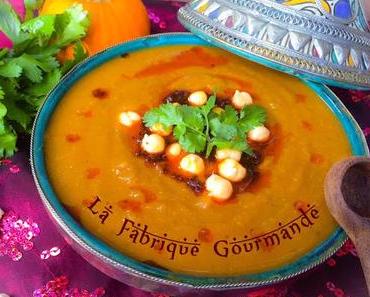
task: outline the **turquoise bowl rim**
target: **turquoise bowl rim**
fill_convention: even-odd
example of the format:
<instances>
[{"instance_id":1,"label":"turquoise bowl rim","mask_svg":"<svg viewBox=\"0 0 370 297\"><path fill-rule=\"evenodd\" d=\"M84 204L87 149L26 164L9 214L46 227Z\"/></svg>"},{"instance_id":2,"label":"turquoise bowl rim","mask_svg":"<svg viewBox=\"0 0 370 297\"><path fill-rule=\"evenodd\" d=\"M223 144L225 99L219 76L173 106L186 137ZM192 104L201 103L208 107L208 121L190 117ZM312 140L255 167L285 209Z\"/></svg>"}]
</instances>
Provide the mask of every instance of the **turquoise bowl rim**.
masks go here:
<instances>
[{"instance_id":1,"label":"turquoise bowl rim","mask_svg":"<svg viewBox=\"0 0 370 297\"><path fill-rule=\"evenodd\" d=\"M32 133L31 144L31 163L33 176L44 204L60 226L67 234L80 243L96 256L104 260L113 266L134 275L146 277L163 284L171 285L179 287L185 287L209 289L224 289L262 286L282 281L299 275L322 263L339 249L347 238L345 233L339 226L328 239L296 261L283 267L266 272L253 274L225 277L216 277L194 276L168 271L148 265L124 255L94 236L73 219L59 201L49 181L45 164L43 147L44 143L44 136L49 120L58 104L71 86L87 73L104 63L123 54L137 51L145 48L174 45L200 45L213 46L191 33L169 33L167 34L153 35L138 39L112 47L89 58L70 71L55 88L51 91L41 107L36 117ZM364 136L360 128L349 112L335 95L326 86L311 82L303 81L317 93L335 115L342 125L352 146L353 155L369 156L369 150Z\"/></svg>"}]
</instances>

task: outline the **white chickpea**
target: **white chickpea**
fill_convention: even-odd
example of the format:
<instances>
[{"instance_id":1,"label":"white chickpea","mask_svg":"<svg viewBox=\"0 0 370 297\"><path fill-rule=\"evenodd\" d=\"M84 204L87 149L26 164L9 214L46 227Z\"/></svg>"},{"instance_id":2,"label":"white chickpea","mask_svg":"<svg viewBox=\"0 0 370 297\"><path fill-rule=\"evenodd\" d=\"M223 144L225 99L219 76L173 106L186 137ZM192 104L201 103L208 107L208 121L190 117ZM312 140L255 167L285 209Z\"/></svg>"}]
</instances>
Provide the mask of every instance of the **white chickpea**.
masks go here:
<instances>
[{"instance_id":1,"label":"white chickpea","mask_svg":"<svg viewBox=\"0 0 370 297\"><path fill-rule=\"evenodd\" d=\"M245 168L238 162L232 159L224 159L218 166L218 171L220 175L229 180L233 182L239 182L244 179L247 173L246 168Z\"/></svg>"},{"instance_id":2,"label":"white chickpea","mask_svg":"<svg viewBox=\"0 0 370 297\"><path fill-rule=\"evenodd\" d=\"M257 127L248 132L248 139L249 139L256 142L265 142L269 140L270 136L271 133L269 129L268 129L264 126L260 126L258 127Z\"/></svg>"},{"instance_id":3,"label":"white chickpea","mask_svg":"<svg viewBox=\"0 0 370 297\"><path fill-rule=\"evenodd\" d=\"M132 111L126 111L128 112L124 112L120 113L119 118L119 122L123 125L129 127L138 122L141 120L141 116L137 113Z\"/></svg>"},{"instance_id":4,"label":"white chickpea","mask_svg":"<svg viewBox=\"0 0 370 297\"><path fill-rule=\"evenodd\" d=\"M166 128L160 123L155 123L151 128L150 126L150 131L154 133L158 134L162 136L169 136L172 132L172 126Z\"/></svg>"},{"instance_id":5,"label":"white chickpea","mask_svg":"<svg viewBox=\"0 0 370 297\"><path fill-rule=\"evenodd\" d=\"M196 106L200 106L204 105L207 101L208 97L206 93L203 91L198 91L191 93L189 97L188 98L189 103Z\"/></svg>"},{"instance_id":6,"label":"white chickpea","mask_svg":"<svg viewBox=\"0 0 370 297\"><path fill-rule=\"evenodd\" d=\"M216 174L213 174L207 178L206 183L206 190L208 191L208 195L219 201L224 201L228 200L231 196L233 192L233 187L230 181Z\"/></svg>"},{"instance_id":7,"label":"white chickpea","mask_svg":"<svg viewBox=\"0 0 370 297\"><path fill-rule=\"evenodd\" d=\"M0 207L0 219L3 217L4 213L4 212Z\"/></svg>"},{"instance_id":8,"label":"white chickpea","mask_svg":"<svg viewBox=\"0 0 370 297\"><path fill-rule=\"evenodd\" d=\"M240 109L244 108L244 107L253 103L253 100L250 94L246 92L241 92L237 90L236 90L232 98L232 104L233 104L235 108Z\"/></svg>"},{"instance_id":9,"label":"white chickpea","mask_svg":"<svg viewBox=\"0 0 370 297\"><path fill-rule=\"evenodd\" d=\"M166 154L170 157L176 157L180 155L182 150L182 148L180 144L178 143L173 143L169 145L166 150Z\"/></svg>"},{"instance_id":10,"label":"white chickpea","mask_svg":"<svg viewBox=\"0 0 370 297\"><path fill-rule=\"evenodd\" d=\"M11 297L9 295L4 293L0 293L0 297Z\"/></svg>"},{"instance_id":11,"label":"white chickpea","mask_svg":"<svg viewBox=\"0 0 370 297\"><path fill-rule=\"evenodd\" d=\"M216 152L215 157L217 160L232 159L236 161L240 161L242 154L242 152L237 150L231 149L217 149Z\"/></svg>"},{"instance_id":12,"label":"white chickpea","mask_svg":"<svg viewBox=\"0 0 370 297\"><path fill-rule=\"evenodd\" d=\"M180 167L181 169L194 175L198 175L204 172L205 168L204 162L202 158L200 156L193 154L189 154L182 158L182 160L180 162Z\"/></svg>"},{"instance_id":13,"label":"white chickpea","mask_svg":"<svg viewBox=\"0 0 370 297\"><path fill-rule=\"evenodd\" d=\"M157 134L150 134L152 135L145 134L142 140L142 141L141 145L144 151L151 154L157 154L163 152L165 148L165 141L163 137Z\"/></svg>"}]
</instances>

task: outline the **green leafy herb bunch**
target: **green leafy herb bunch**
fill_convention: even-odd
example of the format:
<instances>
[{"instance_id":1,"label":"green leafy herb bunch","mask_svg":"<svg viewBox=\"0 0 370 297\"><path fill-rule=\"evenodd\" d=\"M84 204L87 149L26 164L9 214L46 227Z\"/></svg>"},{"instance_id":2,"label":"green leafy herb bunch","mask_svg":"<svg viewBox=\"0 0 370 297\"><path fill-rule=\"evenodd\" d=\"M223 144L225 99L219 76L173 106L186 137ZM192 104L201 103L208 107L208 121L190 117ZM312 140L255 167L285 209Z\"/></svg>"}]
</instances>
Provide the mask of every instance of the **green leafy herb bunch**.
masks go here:
<instances>
[{"instance_id":1,"label":"green leafy herb bunch","mask_svg":"<svg viewBox=\"0 0 370 297\"><path fill-rule=\"evenodd\" d=\"M60 80L63 75L72 67L87 56L80 41L86 34L89 23L88 15L81 5L74 5L61 14L53 15L33 16L43 1L37 0L25 0L26 13L23 22L6 0L0 0L0 29L12 42L12 48L6 48L0 44L0 157L8 157L13 155L17 147L17 134L22 133L30 133L35 114L49 92ZM74 58L63 63L57 60L57 55L69 45L74 46Z\"/></svg>"}]
</instances>

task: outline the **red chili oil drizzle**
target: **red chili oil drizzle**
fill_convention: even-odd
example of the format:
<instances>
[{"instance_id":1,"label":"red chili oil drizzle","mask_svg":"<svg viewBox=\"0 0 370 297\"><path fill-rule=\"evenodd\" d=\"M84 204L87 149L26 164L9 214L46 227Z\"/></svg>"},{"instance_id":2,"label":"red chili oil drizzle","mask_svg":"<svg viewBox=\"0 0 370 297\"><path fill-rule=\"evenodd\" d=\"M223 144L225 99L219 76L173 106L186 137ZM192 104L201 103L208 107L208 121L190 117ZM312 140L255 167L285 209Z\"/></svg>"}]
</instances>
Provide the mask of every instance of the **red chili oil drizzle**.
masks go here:
<instances>
[{"instance_id":1,"label":"red chili oil drizzle","mask_svg":"<svg viewBox=\"0 0 370 297\"><path fill-rule=\"evenodd\" d=\"M219 65L223 65L228 62L227 58L220 55L212 55L206 52L203 48L199 47L193 47L190 49L182 52L168 60L163 61L159 61L157 64L151 65L146 68L135 74L134 78L139 78L146 77L173 71L175 69L180 69L197 66L208 68L212 68Z\"/></svg>"},{"instance_id":2,"label":"red chili oil drizzle","mask_svg":"<svg viewBox=\"0 0 370 297\"><path fill-rule=\"evenodd\" d=\"M76 111L76 113L77 115L82 116L86 118L91 118L93 115L93 111L91 110L80 110Z\"/></svg>"},{"instance_id":3,"label":"red chili oil drizzle","mask_svg":"<svg viewBox=\"0 0 370 297\"><path fill-rule=\"evenodd\" d=\"M276 163L280 158L282 154L284 148L284 144L289 141L289 139L291 135L289 134L283 134L282 129L280 124L275 124L269 127L268 127L271 132L272 137L271 138L265 147L264 152L264 156L271 156L272 158L273 163Z\"/></svg>"},{"instance_id":4,"label":"red chili oil drizzle","mask_svg":"<svg viewBox=\"0 0 370 297\"><path fill-rule=\"evenodd\" d=\"M310 132L314 129L313 128L312 124L306 121L301 121L301 124L304 129Z\"/></svg>"},{"instance_id":5,"label":"red chili oil drizzle","mask_svg":"<svg viewBox=\"0 0 370 297\"><path fill-rule=\"evenodd\" d=\"M92 95L96 98L100 100L103 100L108 98L109 94L110 93L106 90L101 88L97 88L92 91Z\"/></svg>"},{"instance_id":6,"label":"red chili oil drizzle","mask_svg":"<svg viewBox=\"0 0 370 297\"><path fill-rule=\"evenodd\" d=\"M158 198L156 194L152 191L145 187L140 185L134 185L130 187L130 189L138 191L142 193L144 197L144 202L147 203L153 202L157 200Z\"/></svg>"},{"instance_id":7,"label":"red chili oil drizzle","mask_svg":"<svg viewBox=\"0 0 370 297\"><path fill-rule=\"evenodd\" d=\"M89 168L88 170L87 168L86 174L86 178L89 179L95 179L99 174L100 176L101 170L98 168Z\"/></svg>"},{"instance_id":8,"label":"red chili oil drizzle","mask_svg":"<svg viewBox=\"0 0 370 297\"><path fill-rule=\"evenodd\" d=\"M143 202L139 201L134 201L129 199L125 199L120 201L116 204L122 209L125 210L129 210L135 213L139 212L142 210Z\"/></svg>"},{"instance_id":9,"label":"red chili oil drizzle","mask_svg":"<svg viewBox=\"0 0 370 297\"><path fill-rule=\"evenodd\" d=\"M198 239L202 242L209 243L213 241L213 235L211 230L207 228L201 228L198 233Z\"/></svg>"},{"instance_id":10,"label":"red chili oil drizzle","mask_svg":"<svg viewBox=\"0 0 370 297\"><path fill-rule=\"evenodd\" d=\"M295 98L296 103L305 103L307 98L307 96L303 94L297 94L296 93Z\"/></svg>"},{"instance_id":11,"label":"red chili oil drizzle","mask_svg":"<svg viewBox=\"0 0 370 297\"><path fill-rule=\"evenodd\" d=\"M319 165L324 163L325 161L325 159L323 155L316 153L312 153L310 156L310 161L312 164Z\"/></svg>"},{"instance_id":12,"label":"red chili oil drizzle","mask_svg":"<svg viewBox=\"0 0 370 297\"><path fill-rule=\"evenodd\" d=\"M66 134L66 138L65 136L67 142L72 143L78 142L81 138L80 135L76 134L68 134L67 136Z\"/></svg>"}]
</instances>

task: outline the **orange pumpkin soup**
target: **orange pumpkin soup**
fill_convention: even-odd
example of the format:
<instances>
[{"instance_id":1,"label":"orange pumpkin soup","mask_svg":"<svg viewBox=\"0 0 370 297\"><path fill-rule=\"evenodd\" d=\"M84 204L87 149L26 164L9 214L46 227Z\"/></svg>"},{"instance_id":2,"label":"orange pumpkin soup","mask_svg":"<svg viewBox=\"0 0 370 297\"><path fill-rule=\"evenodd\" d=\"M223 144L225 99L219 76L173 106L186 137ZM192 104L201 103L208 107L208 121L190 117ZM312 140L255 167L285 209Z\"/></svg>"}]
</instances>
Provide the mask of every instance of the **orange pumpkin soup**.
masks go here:
<instances>
[{"instance_id":1,"label":"orange pumpkin soup","mask_svg":"<svg viewBox=\"0 0 370 297\"><path fill-rule=\"evenodd\" d=\"M329 109L312 90L296 79L260 66L218 49L205 47L172 46L143 50L117 58L94 70L79 81L64 97L50 121L45 140L46 162L52 184L61 202L84 227L96 236L123 253L138 260L173 271L197 275L227 276L267 271L295 261L327 239L337 226L327 210L324 200L323 184L326 173L333 163L351 154L350 145L341 126ZM252 182L228 200L220 203L203 190L196 191L188 184L170 174L157 162L138 155L136 150L139 128L122 126L122 112L132 111L141 116L160 105L166 97L179 91L193 92L199 89L228 101L237 89L251 94L254 103L264 108L267 114L266 125L271 132L270 140L264 145ZM206 170L211 175L213 167L207 163Z\"/></svg>"}]
</instances>

